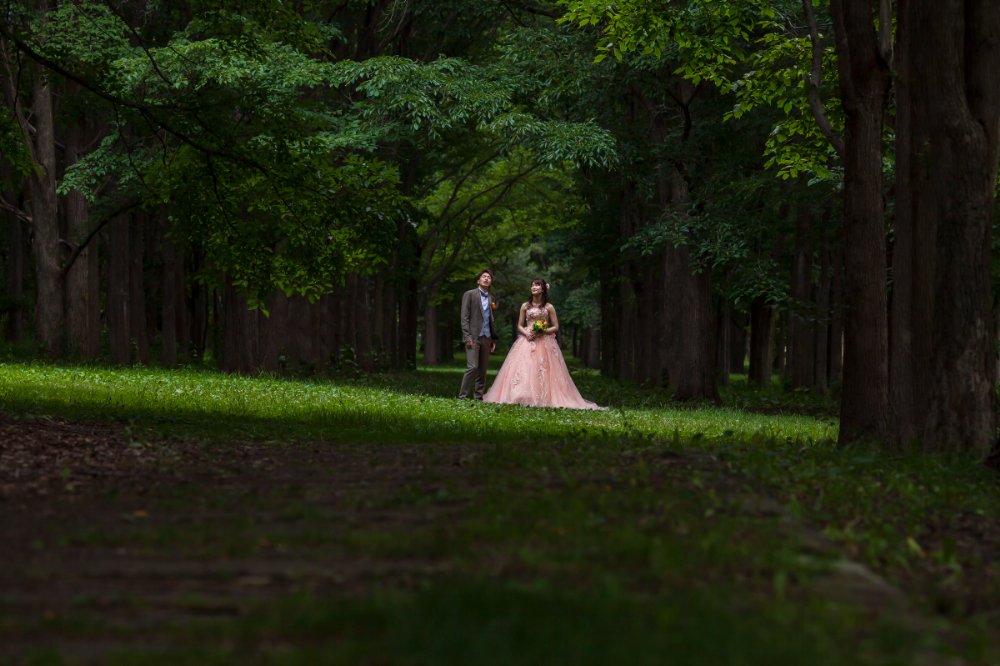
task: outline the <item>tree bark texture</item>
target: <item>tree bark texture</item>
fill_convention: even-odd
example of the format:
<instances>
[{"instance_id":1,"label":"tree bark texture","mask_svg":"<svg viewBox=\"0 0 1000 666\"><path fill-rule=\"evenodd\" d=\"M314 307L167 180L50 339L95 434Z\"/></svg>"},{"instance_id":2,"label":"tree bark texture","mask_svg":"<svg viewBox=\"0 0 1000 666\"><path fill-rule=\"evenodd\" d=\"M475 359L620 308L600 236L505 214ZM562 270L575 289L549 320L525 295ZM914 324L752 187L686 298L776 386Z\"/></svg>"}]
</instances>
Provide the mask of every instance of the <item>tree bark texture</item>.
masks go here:
<instances>
[{"instance_id":1,"label":"tree bark texture","mask_svg":"<svg viewBox=\"0 0 1000 666\"><path fill-rule=\"evenodd\" d=\"M918 207L916 227L923 229L922 215L930 215L936 223L935 239L932 370L924 443L931 451L968 450L985 458L996 446L996 368L991 286L991 246L1000 135L1000 4L987 0L908 0L906 26L914 47L909 51L915 131L912 136L929 138L922 151L909 154L916 166L924 204Z\"/></svg>"},{"instance_id":2,"label":"tree bark texture","mask_svg":"<svg viewBox=\"0 0 1000 666\"><path fill-rule=\"evenodd\" d=\"M171 225L167 212L162 210L159 217L162 242L161 250L163 266L162 282L163 280L161 322L161 364L166 367L176 366L178 359L177 348L178 310L183 308L185 304L180 300L177 288L177 275L178 253L173 241L170 237Z\"/></svg>"},{"instance_id":3,"label":"tree bark texture","mask_svg":"<svg viewBox=\"0 0 1000 666\"><path fill-rule=\"evenodd\" d=\"M816 308L819 320L815 328L814 381L814 388L820 393L826 393L828 389L828 360L830 305L830 252L828 232L825 221L820 230L820 276L816 291Z\"/></svg>"},{"instance_id":4,"label":"tree bark texture","mask_svg":"<svg viewBox=\"0 0 1000 666\"><path fill-rule=\"evenodd\" d=\"M922 438L927 413L931 382L931 358L933 353L936 216L932 214L934 193L928 180L929 172L919 162L926 157L924 147L930 139L926 125L916 113L916 105L920 103L917 79L921 74L914 69L922 63L918 51L928 47L911 30L912 0L900 0L898 6L897 76L894 83L896 100L896 208L892 311L892 334L890 356L891 399L896 441L904 447Z\"/></svg>"},{"instance_id":5,"label":"tree bark texture","mask_svg":"<svg viewBox=\"0 0 1000 666\"><path fill-rule=\"evenodd\" d=\"M67 335L72 350L83 358L97 358L101 353L100 306L99 282L94 274L97 270L98 239L94 238L80 254L67 272L65 280L65 296ZM89 232L88 223L88 204L82 192L74 189L65 196L65 214L68 238L74 243L80 243ZM83 157L83 151L88 139L86 117L82 116L71 120L66 130L65 143L66 167L72 166Z\"/></svg>"},{"instance_id":6,"label":"tree bark texture","mask_svg":"<svg viewBox=\"0 0 1000 666\"><path fill-rule=\"evenodd\" d=\"M289 299L286 293L279 288L275 292L270 305L268 318L269 334L266 347L264 351L263 368L266 372L278 373L283 370L281 359L284 355L286 368L288 361L289 323Z\"/></svg>"},{"instance_id":7,"label":"tree bark texture","mask_svg":"<svg viewBox=\"0 0 1000 666\"><path fill-rule=\"evenodd\" d=\"M35 313L36 333L39 345L47 356L55 358L61 355L64 319L64 309L60 256L60 242L56 180L55 128L52 97L52 86L45 70L37 65L34 69L34 87L32 117L35 129L34 157L38 170L32 172L29 178L32 203L33 231L33 243L37 292Z\"/></svg>"},{"instance_id":8,"label":"tree bark texture","mask_svg":"<svg viewBox=\"0 0 1000 666\"><path fill-rule=\"evenodd\" d=\"M588 368L599 370L601 366L601 333L599 329L589 329L588 359L587 366Z\"/></svg>"},{"instance_id":9,"label":"tree bark texture","mask_svg":"<svg viewBox=\"0 0 1000 666\"><path fill-rule=\"evenodd\" d=\"M745 361L747 357L749 338L746 328L748 323L747 318L748 315L742 312L730 310L731 329L730 332L730 346L731 354L730 369L731 373L742 374L745 372Z\"/></svg>"},{"instance_id":10,"label":"tree bark texture","mask_svg":"<svg viewBox=\"0 0 1000 666\"><path fill-rule=\"evenodd\" d=\"M885 262L885 233L882 194L882 139L884 114L890 82L889 66L879 53L878 36L873 26L871 0L832 0L831 4L842 101L846 117L845 156L845 298L844 361L840 432L840 442L868 439L884 440L890 435L888 392L888 334Z\"/></svg>"},{"instance_id":11,"label":"tree bark texture","mask_svg":"<svg viewBox=\"0 0 1000 666\"><path fill-rule=\"evenodd\" d=\"M808 388L813 384L814 361L813 346L813 326L810 320L811 304L812 254L811 250L812 222L812 212L803 202L796 218L796 239L792 257L791 284L791 296L793 301L788 320L794 353L791 359L791 389Z\"/></svg>"},{"instance_id":12,"label":"tree bark texture","mask_svg":"<svg viewBox=\"0 0 1000 666\"><path fill-rule=\"evenodd\" d=\"M110 224L110 246L107 275L106 313L112 358L116 364L130 364L132 360L130 326L130 261L129 256L130 214L122 214Z\"/></svg>"},{"instance_id":13,"label":"tree bark texture","mask_svg":"<svg viewBox=\"0 0 1000 666\"><path fill-rule=\"evenodd\" d=\"M770 305L766 303L763 297L759 297L751 303L750 312L750 344L748 380L763 387L770 387L772 372L772 357L775 316L775 309Z\"/></svg>"},{"instance_id":14,"label":"tree bark texture","mask_svg":"<svg viewBox=\"0 0 1000 666\"><path fill-rule=\"evenodd\" d=\"M369 282L366 275L356 275L355 288L352 295L353 313L354 347L359 366L365 373L373 371L372 354L372 341L371 337L372 331L370 323L372 319L369 304Z\"/></svg>"},{"instance_id":15,"label":"tree bark texture","mask_svg":"<svg viewBox=\"0 0 1000 666\"><path fill-rule=\"evenodd\" d=\"M678 400L692 400L704 398L720 402L716 377L715 318L711 300L712 287L710 270L706 268L696 275L686 247L668 248L666 252L675 254L677 283L681 298L681 311L685 314L676 324L680 330L680 342L678 372L676 377L674 398Z\"/></svg>"},{"instance_id":16,"label":"tree bark texture","mask_svg":"<svg viewBox=\"0 0 1000 666\"><path fill-rule=\"evenodd\" d=\"M617 309L614 296L614 271L612 266L603 263L600 269L601 319L602 323L601 332L601 347L603 351L601 355L601 374L606 377L614 377L615 355L617 351L616 340L617 327L613 324Z\"/></svg>"},{"instance_id":17,"label":"tree bark texture","mask_svg":"<svg viewBox=\"0 0 1000 666\"><path fill-rule=\"evenodd\" d=\"M731 360L732 356L730 347L731 339L731 326L730 308L724 299L720 299L718 307L716 342L716 361L718 369L719 381L722 386L730 386Z\"/></svg>"},{"instance_id":18,"label":"tree bark texture","mask_svg":"<svg viewBox=\"0 0 1000 666\"><path fill-rule=\"evenodd\" d=\"M438 360L437 356L438 348L438 337L436 311L436 306L429 302L425 307L424 361L424 365L431 367L438 365Z\"/></svg>"},{"instance_id":19,"label":"tree bark texture","mask_svg":"<svg viewBox=\"0 0 1000 666\"><path fill-rule=\"evenodd\" d=\"M147 332L145 287L144 282L144 251L145 215L138 213L132 216L129 238L130 249L129 266L129 324L130 334L135 346L136 360L140 363L148 365L149 361L149 344Z\"/></svg>"},{"instance_id":20,"label":"tree bark texture","mask_svg":"<svg viewBox=\"0 0 1000 666\"><path fill-rule=\"evenodd\" d=\"M223 345L221 361L221 372L232 374L250 375L259 371L259 334L257 318L259 311L249 311L247 297L233 285L231 277L227 274L225 278L223 310Z\"/></svg>"},{"instance_id":21,"label":"tree bark texture","mask_svg":"<svg viewBox=\"0 0 1000 666\"><path fill-rule=\"evenodd\" d=\"M831 260L831 313L832 319L830 323L828 356L829 380L831 384L842 382L843 354L843 331L844 313L843 290L843 249L842 244L838 242L833 248Z\"/></svg>"},{"instance_id":22,"label":"tree bark texture","mask_svg":"<svg viewBox=\"0 0 1000 666\"><path fill-rule=\"evenodd\" d=\"M6 293L8 304L5 334L6 341L14 343L21 342L23 331L23 286L25 267L25 245L22 222L13 212L5 211L7 223L7 241L8 255ZM12 180L11 168L6 159L0 157L0 192L5 200L12 202L16 200Z\"/></svg>"}]
</instances>

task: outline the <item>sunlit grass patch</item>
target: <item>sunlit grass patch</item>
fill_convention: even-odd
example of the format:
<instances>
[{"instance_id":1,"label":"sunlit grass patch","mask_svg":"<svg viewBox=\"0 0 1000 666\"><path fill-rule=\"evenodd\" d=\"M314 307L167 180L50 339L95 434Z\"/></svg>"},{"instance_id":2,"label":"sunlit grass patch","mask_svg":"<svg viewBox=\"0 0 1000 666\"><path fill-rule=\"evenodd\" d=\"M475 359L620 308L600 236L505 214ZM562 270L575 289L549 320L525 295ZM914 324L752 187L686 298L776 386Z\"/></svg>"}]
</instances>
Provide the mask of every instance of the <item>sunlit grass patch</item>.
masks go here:
<instances>
[{"instance_id":1,"label":"sunlit grass patch","mask_svg":"<svg viewBox=\"0 0 1000 666\"><path fill-rule=\"evenodd\" d=\"M745 437L762 432L768 436L819 440L836 436L836 425L829 420L794 414L768 415L730 407L703 406L694 408L672 404L664 391L640 391L619 386L590 371L574 372L584 395L612 408L603 412L529 408L507 405L476 404L455 399L463 370L458 364L356 381L309 378L238 377L199 369L117 368L51 365L42 363L0 363L0 409L8 413L102 421L132 421L162 433L246 439L316 439L397 442L432 442L540 440L569 434L637 431L657 437Z\"/></svg>"}]
</instances>

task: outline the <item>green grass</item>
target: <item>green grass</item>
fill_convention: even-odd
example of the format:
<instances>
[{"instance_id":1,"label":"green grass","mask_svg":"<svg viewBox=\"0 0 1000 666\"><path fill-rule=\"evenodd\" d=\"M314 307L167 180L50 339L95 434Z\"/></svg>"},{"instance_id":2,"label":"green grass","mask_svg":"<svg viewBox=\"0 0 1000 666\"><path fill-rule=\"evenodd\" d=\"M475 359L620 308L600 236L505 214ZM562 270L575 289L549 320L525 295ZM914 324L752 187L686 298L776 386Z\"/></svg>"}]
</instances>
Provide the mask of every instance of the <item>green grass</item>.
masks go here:
<instances>
[{"instance_id":1,"label":"green grass","mask_svg":"<svg viewBox=\"0 0 1000 666\"><path fill-rule=\"evenodd\" d=\"M734 407L676 406L664 390L624 388L589 370L575 370L575 378L584 396L612 409L602 412L526 408L508 405L472 404L455 400L463 369L455 363L448 366L357 381L228 376L199 369L115 368L11 362L0 364L0 410L9 413L98 421L129 421L167 435L283 441L309 439L345 441L437 442L541 440L563 437L566 433L639 432L658 437L748 437L759 433L780 438L830 439L836 437L836 420L799 414L766 415ZM493 358L493 376L503 358ZM744 400L736 389L732 401Z\"/></svg>"},{"instance_id":2,"label":"green grass","mask_svg":"<svg viewBox=\"0 0 1000 666\"><path fill-rule=\"evenodd\" d=\"M425 471L409 482L373 490L344 490L334 481L265 489L175 484L142 501L155 519L69 526L56 538L57 548L124 547L141 556L227 561L261 557L259 543L271 543L286 557L362 561L449 562L448 574L407 573L406 584L377 578L362 593L318 595L303 591L241 606L235 619L167 622L150 631L95 624L85 607L66 617L58 631L126 645L147 642L160 648L123 647L100 663L129 664L366 664L403 665L526 664L917 664L930 649L961 654L968 663L997 664L996 618L1000 607L1000 568L996 563L1000 502L995 475L970 458L889 453L874 445L836 446L835 399L772 387L761 391L735 375L721 406L674 404L662 389L617 385L588 370L573 370L583 396L613 408L601 413L471 404L454 400L463 370L458 364L355 381L301 378L231 377L200 369L170 370L11 362L0 365L0 411L39 418L129 422L134 438L191 438L218 443L204 449L224 457L225 441L347 443L345 450L376 451L352 443L406 444ZM793 518L816 525L848 553L904 588L919 612L934 620L916 633L815 596L809 583L827 570L829 557L806 552L781 518L750 515L741 507L749 484L780 500ZM481 443L465 482L433 471L464 442ZM46 622L4 611L0 600L0 637L46 635ZM676 465L677 451L699 449L715 461L704 468ZM410 517L445 511L448 518L385 523L383 514L395 511ZM57 653L39 653L37 663L71 663Z\"/></svg>"}]
</instances>

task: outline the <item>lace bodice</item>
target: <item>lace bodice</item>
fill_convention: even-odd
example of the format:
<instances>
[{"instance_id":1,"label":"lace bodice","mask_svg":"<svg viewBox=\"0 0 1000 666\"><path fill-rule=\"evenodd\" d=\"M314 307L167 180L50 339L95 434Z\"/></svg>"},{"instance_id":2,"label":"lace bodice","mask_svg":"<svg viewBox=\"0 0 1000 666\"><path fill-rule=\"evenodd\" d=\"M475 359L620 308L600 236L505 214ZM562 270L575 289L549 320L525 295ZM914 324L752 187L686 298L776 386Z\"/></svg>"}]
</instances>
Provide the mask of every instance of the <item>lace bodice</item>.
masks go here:
<instances>
[{"instance_id":1,"label":"lace bodice","mask_svg":"<svg viewBox=\"0 0 1000 666\"><path fill-rule=\"evenodd\" d=\"M549 324L551 323L548 310L544 307L539 308L531 306L530 305L526 311L526 327L530 328L535 321L542 320Z\"/></svg>"}]
</instances>

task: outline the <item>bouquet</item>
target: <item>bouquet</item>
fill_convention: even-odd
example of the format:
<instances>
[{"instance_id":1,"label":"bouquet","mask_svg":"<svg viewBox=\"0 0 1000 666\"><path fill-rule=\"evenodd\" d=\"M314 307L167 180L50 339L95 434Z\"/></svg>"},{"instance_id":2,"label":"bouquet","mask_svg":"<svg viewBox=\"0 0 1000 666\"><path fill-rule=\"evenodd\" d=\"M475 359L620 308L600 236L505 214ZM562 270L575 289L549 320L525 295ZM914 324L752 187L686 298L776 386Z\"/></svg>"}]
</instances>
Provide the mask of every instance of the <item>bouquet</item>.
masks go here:
<instances>
[{"instance_id":1,"label":"bouquet","mask_svg":"<svg viewBox=\"0 0 1000 666\"><path fill-rule=\"evenodd\" d=\"M548 323L543 320L535 320L532 325L531 329L530 329L533 335L544 335L547 331L548 327Z\"/></svg>"}]
</instances>

